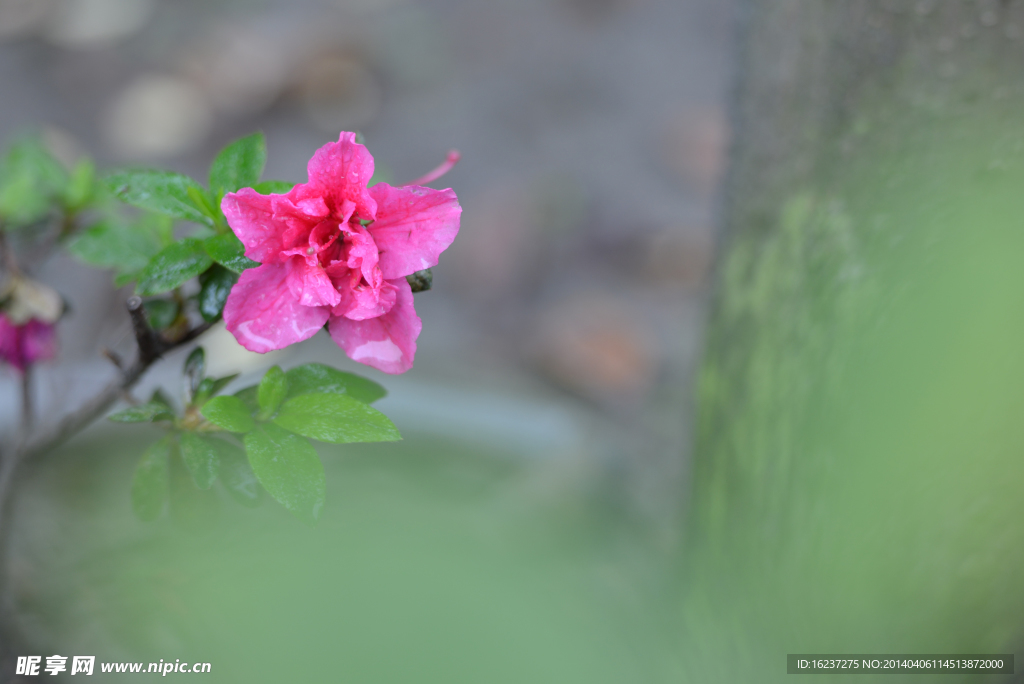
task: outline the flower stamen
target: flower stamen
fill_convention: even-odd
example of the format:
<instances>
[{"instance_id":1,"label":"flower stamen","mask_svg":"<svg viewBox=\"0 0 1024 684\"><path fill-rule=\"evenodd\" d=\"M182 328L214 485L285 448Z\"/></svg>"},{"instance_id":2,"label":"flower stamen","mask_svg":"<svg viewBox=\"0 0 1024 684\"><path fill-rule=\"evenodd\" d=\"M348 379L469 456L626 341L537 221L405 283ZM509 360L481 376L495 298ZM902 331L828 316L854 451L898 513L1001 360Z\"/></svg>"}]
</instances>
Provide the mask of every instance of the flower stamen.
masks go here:
<instances>
[{"instance_id":1,"label":"flower stamen","mask_svg":"<svg viewBox=\"0 0 1024 684\"><path fill-rule=\"evenodd\" d=\"M405 186L416 185L424 185L433 181L441 177L447 173L458 163L461 158L461 153L454 149L449 151L445 161L437 167L423 176L403 185Z\"/></svg>"}]
</instances>

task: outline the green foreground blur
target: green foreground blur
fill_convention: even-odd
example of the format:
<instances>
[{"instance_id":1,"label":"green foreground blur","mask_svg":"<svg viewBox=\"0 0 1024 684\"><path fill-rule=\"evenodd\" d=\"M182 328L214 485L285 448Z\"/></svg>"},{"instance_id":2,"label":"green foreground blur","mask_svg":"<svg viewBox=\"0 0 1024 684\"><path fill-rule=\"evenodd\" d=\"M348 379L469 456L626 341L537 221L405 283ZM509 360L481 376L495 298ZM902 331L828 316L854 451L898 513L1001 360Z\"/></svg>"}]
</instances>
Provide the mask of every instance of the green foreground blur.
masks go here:
<instances>
[{"instance_id":1,"label":"green foreground blur","mask_svg":"<svg viewBox=\"0 0 1024 684\"><path fill-rule=\"evenodd\" d=\"M919 83L893 67L891 80L859 93L855 111L822 147L819 174L778 201L779 211L735 235L722 264L719 301L699 385L700 410L684 605L685 633L680 639L689 682L791 681L784 668L765 669L789 653L1019 654L1024 641L1024 140L1020 91L1003 97L999 79L982 74L961 83ZM990 681L982 675L895 675L877 681ZM849 675L814 675L814 681L849 681Z\"/></svg>"},{"instance_id":2,"label":"green foreground blur","mask_svg":"<svg viewBox=\"0 0 1024 684\"><path fill-rule=\"evenodd\" d=\"M175 660L211 662L211 675L190 675L212 682L594 682L660 681L665 667L665 630L655 626L660 591L651 561L601 507L571 493L554 496L520 464L484 450L411 435L399 443L323 449L329 497L324 516L314 530L304 526L269 498L254 511L212 493L193 500L152 525L139 522L131 514L128 491L135 460L153 434L148 428L131 429L134 438L110 442L111 429L67 447L29 475L21 499L14 568L22 624L47 655L96 655L98 662ZM150 681L154 675L100 674L94 681Z\"/></svg>"}]
</instances>

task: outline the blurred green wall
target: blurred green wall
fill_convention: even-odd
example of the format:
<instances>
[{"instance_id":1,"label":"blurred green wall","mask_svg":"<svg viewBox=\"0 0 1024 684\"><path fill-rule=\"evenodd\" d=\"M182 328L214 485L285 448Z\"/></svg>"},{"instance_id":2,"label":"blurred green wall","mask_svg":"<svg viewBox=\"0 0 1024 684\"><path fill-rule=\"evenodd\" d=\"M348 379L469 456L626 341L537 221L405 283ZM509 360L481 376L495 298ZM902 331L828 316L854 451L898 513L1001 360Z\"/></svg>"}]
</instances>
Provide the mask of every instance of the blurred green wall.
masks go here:
<instances>
[{"instance_id":1,"label":"blurred green wall","mask_svg":"<svg viewBox=\"0 0 1024 684\"><path fill-rule=\"evenodd\" d=\"M699 418L685 582L683 655L688 682L782 681L787 653L1005 653L1017 650L1024 622L1024 181L1024 74L1021 45L1008 29L1021 13L1020 3L993 4L991 16L985 3L786 2L748 2L746 75L738 107L738 140L715 306L698 386Z\"/></svg>"}]
</instances>

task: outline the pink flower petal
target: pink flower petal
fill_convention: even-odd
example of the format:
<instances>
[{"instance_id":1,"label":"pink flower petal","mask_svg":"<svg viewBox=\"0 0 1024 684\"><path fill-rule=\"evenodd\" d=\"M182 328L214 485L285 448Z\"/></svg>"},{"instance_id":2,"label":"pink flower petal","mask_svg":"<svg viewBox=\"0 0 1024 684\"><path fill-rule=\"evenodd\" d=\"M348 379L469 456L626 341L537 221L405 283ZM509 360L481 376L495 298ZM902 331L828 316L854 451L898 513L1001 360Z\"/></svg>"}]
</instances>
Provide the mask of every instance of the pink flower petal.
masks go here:
<instances>
[{"instance_id":1,"label":"pink flower petal","mask_svg":"<svg viewBox=\"0 0 1024 684\"><path fill-rule=\"evenodd\" d=\"M348 279L346 274L337 279L341 301L332 310L332 315L341 316L354 320L361 320L378 317L390 311L396 303L398 294L394 285L389 281L382 281L380 288L373 288L365 284L360 284L353 287L347 285Z\"/></svg>"},{"instance_id":2,"label":"pink flower petal","mask_svg":"<svg viewBox=\"0 0 1024 684\"><path fill-rule=\"evenodd\" d=\"M370 193L377 202L377 218L368 228L379 250L380 267L385 279L399 278L436 265L441 252L451 245L459 230L461 210L455 194L451 189L439 190L415 186L393 187L383 182L370 188Z\"/></svg>"},{"instance_id":3,"label":"pink flower petal","mask_svg":"<svg viewBox=\"0 0 1024 684\"><path fill-rule=\"evenodd\" d=\"M344 239L347 256L347 266L351 269L358 271L364 280L374 289L379 288L384 280L381 271L378 267L379 259L378 247L370 234L365 227L357 224L348 226L346 230Z\"/></svg>"},{"instance_id":4,"label":"pink flower petal","mask_svg":"<svg viewBox=\"0 0 1024 684\"><path fill-rule=\"evenodd\" d=\"M390 373L401 373L411 368L422 323L414 311L411 289L404 276L437 264L439 254L451 244L459 229L461 208L453 191L414 186L395 188L385 184L366 188L375 168L373 158L352 133L342 132L338 141L319 148L308 164L309 182L294 186L287 194L262 196L250 188L227 194L221 204L228 222L245 247L246 256L264 265L244 272L230 294L223 315L228 328L247 349L263 353L309 338L329 319L332 338L355 360ZM444 169L455 162L452 155Z\"/></svg>"},{"instance_id":5,"label":"pink flower petal","mask_svg":"<svg viewBox=\"0 0 1024 684\"><path fill-rule=\"evenodd\" d=\"M55 326L37 319L31 319L23 327L22 349L26 360L29 364L44 360L52 359L56 354L56 345Z\"/></svg>"},{"instance_id":6,"label":"pink flower petal","mask_svg":"<svg viewBox=\"0 0 1024 684\"><path fill-rule=\"evenodd\" d=\"M397 299L391 310L379 317L358 321L341 316L332 316L328 326L331 337L353 360L392 374L402 373L412 368L416 350L416 340L422 328L421 320L415 313L411 288L403 277L389 282L397 291Z\"/></svg>"},{"instance_id":7,"label":"pink flower petal","mask_svg":"<svg viewBox=\"0 0 1024 684\"><path fill-rule=\"evenodd\" d=\"M330 315L328 307L312 307L302 305L292 293L288 285L288 267L284 264L269 264L244 271L232 289L225 305L223 315L227 328L246 349L261 353L282 348L309 338L322 328Z\"/></svg>"},{"instance_id":8,"label":"pink flower petal","mask_svg":"<svg viewBox=\"0 0 1024 684\"><path fill-rule=\"evenodd\" d=\"M55 325L33 318L21 325L16 325L0 312L0 359L22 372L30 365L39 361L51 359L56 355L56 346Z\"/></svg>"},{"instance_id":9,"label":"pink flower petal","mask_svg":"<svg viewBox=\"0 0 1024 684\"><path fill-rule=\"evenodd\" d=\"M317 307L322 306L333 307L341 302L342 297L324 270L316 261L316 256L307 259L303 257L292 257L285 263L287 270L287 284L292 295L297 298L300 305L310 307Z\"/></svg>"},{"instance_id":10,"label":"pink flower petal","mask_svg":"<svg viewBox=\"0 0 1024 684\"><path fill-rule=\"evenodd\" d=\"M262 263L276 263L282 260L281 251L293 247L296 240L304 240L314 226L330 213L322 199L298 199L300 193L295 190L296 198L285 195L262 195L250 188L243 188L236 193L227 193L222 200L221 207L229 225L245 247L245 255L252 260Z\"/></svg>"},{"instance_id":11,"label":"pink flower petal","mask_svg":"<svg viewBox=\"0 0 1024 684\"><path fill-rule=\"evenodd\" d=\"M367 185L374 173L374 160L363 144L357 143L355 133L342 132L337 143L329 143L316 151L307 166L309 185L317 189L322 196L330 198L334 202L336 210L340 213L343 200L354 201L358 218L372 221L376 214L377 203L367 190Z\"/></svg>"}]
</instances>

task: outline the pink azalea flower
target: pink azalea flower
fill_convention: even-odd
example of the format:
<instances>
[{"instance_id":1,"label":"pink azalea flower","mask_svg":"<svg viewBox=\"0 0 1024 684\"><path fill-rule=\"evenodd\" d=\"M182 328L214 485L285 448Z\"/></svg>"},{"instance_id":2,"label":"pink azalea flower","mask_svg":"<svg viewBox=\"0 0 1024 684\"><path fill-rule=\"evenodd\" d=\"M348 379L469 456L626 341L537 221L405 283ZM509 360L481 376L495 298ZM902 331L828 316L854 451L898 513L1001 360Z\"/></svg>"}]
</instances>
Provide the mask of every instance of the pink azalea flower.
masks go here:
<instances>
[{"instance_id":1,"label":"pink azalea flower","mask_svg":"<svg viewBox=\"0 0 1024 684\"><path fill-rule=\"evenodd\" d=\"M414 309L412 292L405 276L437 264L440 253L452 243L459 229L461 208L452 189L438 190L417 186L393 187L383 182L367 188L374 169L373 158L352 132L342 132L339 141L319 148L308 164L309 181L284 194L261 195L249 187L224 196L221 207L231 228L245 246L245 255L262 265L243 272L227 299L223 314L226 327L247 350L264 353L310 338L326 324L333 340L354 360L391 374L406 372L413 364L421 322Z\"/></svg>"},{"instance_id":2,"label":"pink azalea flower","mask_svg":"<svg viewBox=\"0 0 1024 684\"><path fill-rule=\"evenodd\" d=\"M53 324L34 318L20 325L15 325L5 313L0 312L0 359L22 372L35 362L54 358L56 351L56 342Z\"/></svg>"}]
</instances>

